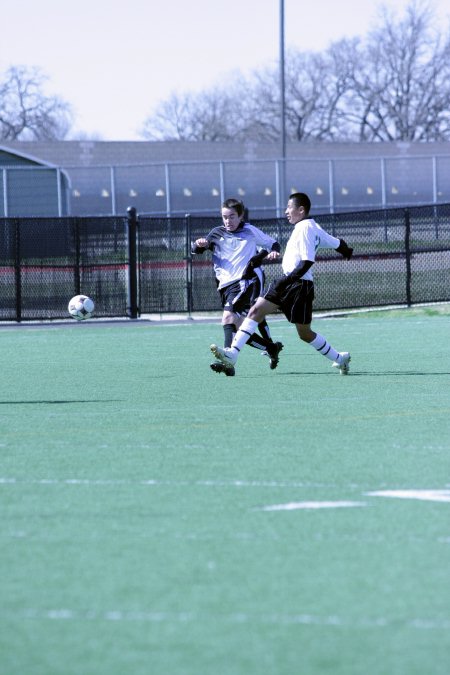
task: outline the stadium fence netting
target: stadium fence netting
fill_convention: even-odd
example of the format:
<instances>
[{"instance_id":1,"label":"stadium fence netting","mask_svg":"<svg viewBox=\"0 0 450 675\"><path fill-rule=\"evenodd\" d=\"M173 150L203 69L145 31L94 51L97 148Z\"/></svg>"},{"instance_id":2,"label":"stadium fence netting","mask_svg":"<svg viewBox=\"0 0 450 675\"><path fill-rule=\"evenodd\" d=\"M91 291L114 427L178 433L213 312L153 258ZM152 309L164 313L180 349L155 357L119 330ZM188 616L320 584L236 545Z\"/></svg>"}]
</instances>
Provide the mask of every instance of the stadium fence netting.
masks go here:
<instances>
[{"instance_id":1,"label":"stadium fence netting","mask_svg":"<svg viewBox=\"0 0 450 675\"><path fill-rule=\"evenodd\" d=\"M67 303L74 294L83 293L94 299L96 317L137 317L151 314L208 312L221 310L209 251L199 255L191 255L191 242L222 222L219 218L188 216L177 218L134 217L130 208L126 216L30 218L0 218L0 321L48 320L68 318ZM334 251L321 249L315 264L315 311L321 311L450 301L450 203L388 210L314 215L315 220L329 232L346 240L354 249L353 259L346 261ZM284 218L260 220L249 218L251 222L278 240L283 251L293 228ZM281 274L280 263L265 264L266 284Z\"/></svg>"}]
</instances>

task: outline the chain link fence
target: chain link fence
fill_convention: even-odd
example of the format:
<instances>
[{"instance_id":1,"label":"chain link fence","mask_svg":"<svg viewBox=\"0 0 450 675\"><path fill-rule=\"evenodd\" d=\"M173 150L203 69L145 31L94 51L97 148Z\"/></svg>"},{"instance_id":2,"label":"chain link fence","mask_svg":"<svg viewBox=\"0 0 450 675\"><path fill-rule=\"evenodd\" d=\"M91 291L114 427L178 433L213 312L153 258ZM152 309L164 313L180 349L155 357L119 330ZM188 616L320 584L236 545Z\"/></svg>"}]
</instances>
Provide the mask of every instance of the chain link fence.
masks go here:
<instances>
[{"instance_id":1,"label":"chain link fence","mask_svg":"<svg viewBox=\"0 0 450 675\"><path fill-rule=\"evenodd\" d=\"M189 160L141 164L91 165L92 156L88 155L79 165L49 166L0 165L0 217L22 217L120 215L125 212L131 201L140 214L182 218L187 213L214 217L226 197L232 194L241 197L251 208L252 218L274 218L283 216L287 196L293 192L302 191L312 196L315 213L344 213L374 209L390 209L427 204L444 204L450 202L450 155L432 154L436 148L447 151L444 144L418 144L428 155L375 156L382 146L396 148L396 144L369 144L365 158L356 154L364 144L350 144L347 156L313 158L305 154L302 158L231 160ZM318 144L321 153L331 152L333 144ZM198 152L197 144L191 144L190 153ZM59 150L64 157L64 141Z\"/></svg>"},{"instance_id":2,"label":"chain link fence","mask_svg":"<svg viewBox=\"0 0 450 675\"><path fill-rule=\"evenodd\" d=\"M73 295L82 292L94 298L97 317L135 317L149 314L210 312L221 310L209 252L193 257L190 242L204 235L221 222L219 218L186 216L178 218L134 217L134 209L129 209L128 217L0 218L0 321L48 320L68 318L67 303ZM314 267L316 295L315 310L326 310L450 301L450 203L428 206L314 216L316 220L329 232L346 240L355 249L351 261L345 261L335 251L321 250ZM283 251L293 227L283 219L274 218L261 220L251 219L252 223L277 239ZM267 284L282 272L279 263L265 265Z\"/></svg>"}]
</instances>

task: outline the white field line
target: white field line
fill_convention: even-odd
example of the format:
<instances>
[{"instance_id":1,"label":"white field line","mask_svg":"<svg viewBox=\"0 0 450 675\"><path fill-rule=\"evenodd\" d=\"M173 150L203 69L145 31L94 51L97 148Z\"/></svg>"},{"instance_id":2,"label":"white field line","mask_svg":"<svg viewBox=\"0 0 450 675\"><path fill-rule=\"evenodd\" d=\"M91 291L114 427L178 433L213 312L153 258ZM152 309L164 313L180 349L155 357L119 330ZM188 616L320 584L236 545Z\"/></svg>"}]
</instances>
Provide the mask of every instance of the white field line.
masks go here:
<instances>
[{"instance_id":1,"label":"white field line","mask_svg":"<svg viewBox=\"0 0 450 675\"><path fill-rule=\"evenodd\" d=\"M130 611L117 609L105 611L89 610L77 610L66 608L51 608L47 609L28 608L20 610L10 611L0 611L0 618L11 620L88 621L107 622L172 623L183 623L216 622L231 624L245 624L302 625L337 628L388 628L393 625L422 630L450 630L450 618L413 618L402 621L395 618L390 619L385 617L358 617L354 618L337 615L324 616L308 614L283 614L279 613L265 614L252 614L244 612L227 613L223 614L199 613L190 611L178 612L135 610Z\"/></svg>"},{"instance_id":2,"label":"white field line","mask_svg":"<svg viewBox=\"0 0 450 675\"><path fill-rule=\"evenodd\" d=\"M412 499L424 501L445 502L450 502L450 490L446 489L437 490L421 489L407 489L403 490L383 490L364 493L368 496L373 496L406 499Z\"/></svg>"},{"instance_id":3,"label":"white field line","mask_svg":"<svg viewBox=\"0 0 450 675\"><path fill-rule=\"evenodd\" d=\"M358 507L366 506L366 502L350 501L305 501L303 502L289 502L291 503L273 505L262 507L262 511L299 510L297 509L311 510L335 508Z\"/></svg>"},{"instance_id":4,"label":"white field line","mask_svg":"<svg viewBox=\"0 0 450 675\"><path fill-rule=\"evenodd\" d=\"M152 479L140 480L114 479L64 478L43 478L39 479L10 477L0 476L0 486L18 486L29 485L56 486L60 485L79 486L133 486L166 487L246 488L319 489L361 490L367 487L354 483L343 485L314 482L238 480L208 480L186 481ZM390 488L362 492L362 496L394 498L441 502L450 502L450 489L410 489ZM365 506L365 502L340 500L332 501L287 502L282 504L268 505L259 508L266 511L303 509L312 508L330 508L360 506ZM387 488L386 484L378 487Z\"/></svg>"},{"instance_id":5,"label":"white field line","mask_svg":"<svg viewBox=\"0 0 450 675\"><path fill-rule=\"evenodd\" d=\"M7 477L0 477L0 485L76 485L99 486L141 485L142 486L172 486L177 487L182 486L246 488L250 487L261 488L300 488L351 489L362 489L363 485L351 484L345 486L326 483L283 481L230 480L208 480L184 481L151 479L141 480L106 479L63 478L57 479L49 478L35 479Z\"/></svg>"}]
</instances>

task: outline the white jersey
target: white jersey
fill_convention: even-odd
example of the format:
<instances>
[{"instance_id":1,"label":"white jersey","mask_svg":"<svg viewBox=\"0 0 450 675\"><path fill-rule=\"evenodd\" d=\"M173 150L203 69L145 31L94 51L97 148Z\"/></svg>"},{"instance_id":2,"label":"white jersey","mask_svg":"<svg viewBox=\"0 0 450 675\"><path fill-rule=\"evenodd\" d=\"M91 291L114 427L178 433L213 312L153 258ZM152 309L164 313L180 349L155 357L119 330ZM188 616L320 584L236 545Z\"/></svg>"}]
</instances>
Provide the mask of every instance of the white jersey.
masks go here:
<instances>
[{"instance_id":1,"label":"white jersey","mask_svg":"<svg viewBox=\"0 0 450 675\"><path fill-rule=\"evenodd\" d=\"M336 249L340 244L340 240L326 232L311 218L302 220L296 224L287 243L284 255L282 261L282 266L284 274L289 274L305 260L315 261L316 252L319 247ZM302 279L313 281L312 267L302 276Z\"/></svg>"},{"instance_id":2,"label":"white jersey","mask_svg":"<svg viewBox=\"0 0 450 675\"><path fill-rule=\"evenodd\" d=\"M261 248L270 252L276 240L249 223L244 223L232 232L228 232L224 226L215 227L207 236L212 252L212 258L215 274L218 281L218 288L220 289L242 278L249 261Z\"/></svg>"}]
</instances>

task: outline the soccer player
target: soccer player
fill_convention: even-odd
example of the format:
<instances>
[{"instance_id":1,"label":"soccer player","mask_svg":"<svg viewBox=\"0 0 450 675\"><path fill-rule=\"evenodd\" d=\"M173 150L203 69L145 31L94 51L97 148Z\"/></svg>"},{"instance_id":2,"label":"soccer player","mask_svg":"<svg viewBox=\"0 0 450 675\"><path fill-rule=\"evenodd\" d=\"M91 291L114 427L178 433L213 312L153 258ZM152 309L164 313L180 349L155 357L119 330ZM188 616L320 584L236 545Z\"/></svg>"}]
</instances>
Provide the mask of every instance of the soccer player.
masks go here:
<instances>
[{"instance_id":1,"label":"soccer player","mask_svg":"<svg viewBox=\"0 0 450 675\"><path fill-rule=\"evenodd\" d=\"M224 332L224 347L229 348L237 331L252 304L263 293L264 275L260 265L265 260L275 260L280 257L280 246L278 242L258 228L244 221L245 205L239 200L231 198L222 203L221 213L223 224L211 230L207 236L199 238L193 244L192 253L200 254L209 249L212 253L212 260L223 309L222 324ZM282 343L273 341L265 317L259 322L255 322L254 331L246 337L250 345L263 351L270 359L270 369L276 369L279 359L279 353L283 347ZM234 364L223 363L220 359L210 365L211 369L219 373L223 372L227 376L235 376ZM261 335L255 334L258 329Z\"/></svg>"},{"instance_id":2,"label":"soccer player","mask_svg":"<svg viewBox=\"0 0 450 675\"><path fill-rule=\"evenodd\" d=\"M336 249L347 261L351 258L353 251L343 239L339 239L326 232L309 215L311 204L309 197L304 193L294 193L289 198L285 214L290 224L294 226L282 260L283 276L272 283L266 293L257 299L236 334L230 347L223 349L213 344L211 350L215 357L227 367L235 367L239 354L258 324L269 314L280 308L290 322L295 324L300 339L309 344L321 354L332 361L334 366L345 376L349 371L350 354L346 352L339 352L331 346L325 337L311 330L312 312L314 293L312 266L315 260L316 250L320 247Z\"/></svg>"}]
</instances>

